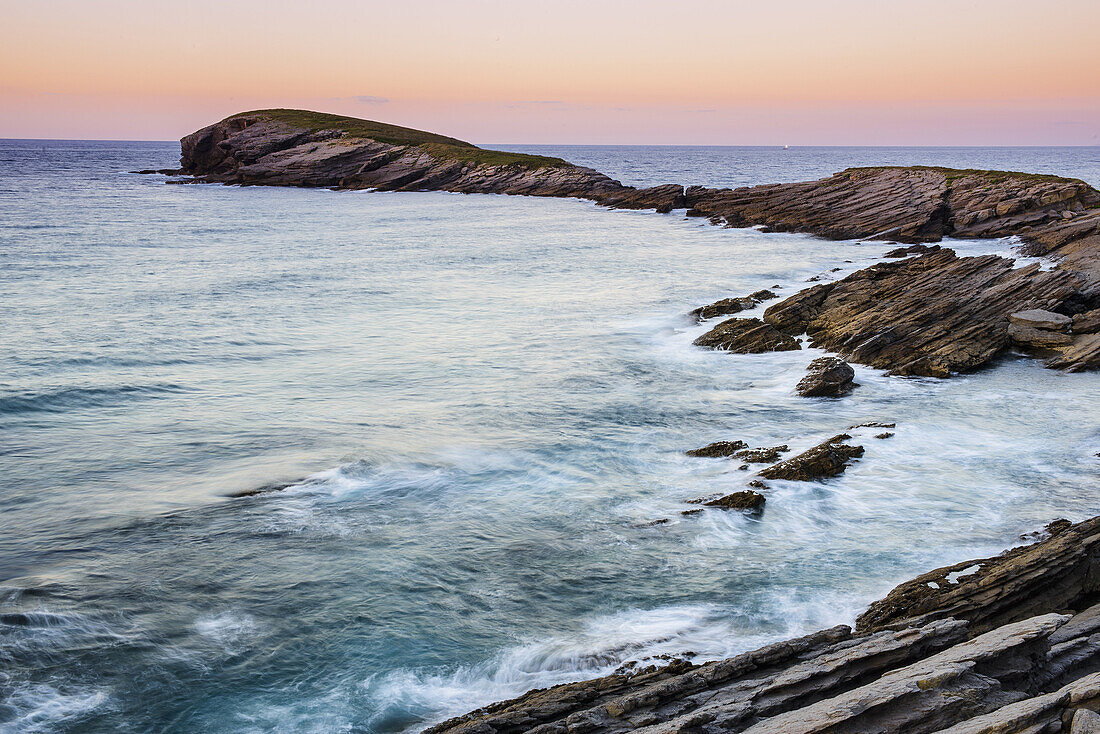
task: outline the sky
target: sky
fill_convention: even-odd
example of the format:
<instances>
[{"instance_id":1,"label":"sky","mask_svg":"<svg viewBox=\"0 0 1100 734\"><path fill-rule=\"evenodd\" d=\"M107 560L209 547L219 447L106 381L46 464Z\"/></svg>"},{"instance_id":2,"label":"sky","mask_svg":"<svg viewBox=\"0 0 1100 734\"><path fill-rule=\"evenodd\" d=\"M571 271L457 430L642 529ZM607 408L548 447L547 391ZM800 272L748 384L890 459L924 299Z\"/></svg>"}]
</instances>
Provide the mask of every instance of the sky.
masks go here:
<instances>
[{"instance_id":1,"label":"sky","mask_svg":"<svg viewBox=\"0 0 1100 734\"><path fill-rule=\"evenodd\" d=\"M159 0L0 0L0 138L172 140L236 112L271 107L297 107L345 114L430 130L479 143L779 145L1100 145L1100 0L751 0L630 0L384 0L255 0L166 2Z\"/></svg>"}]
</instances>

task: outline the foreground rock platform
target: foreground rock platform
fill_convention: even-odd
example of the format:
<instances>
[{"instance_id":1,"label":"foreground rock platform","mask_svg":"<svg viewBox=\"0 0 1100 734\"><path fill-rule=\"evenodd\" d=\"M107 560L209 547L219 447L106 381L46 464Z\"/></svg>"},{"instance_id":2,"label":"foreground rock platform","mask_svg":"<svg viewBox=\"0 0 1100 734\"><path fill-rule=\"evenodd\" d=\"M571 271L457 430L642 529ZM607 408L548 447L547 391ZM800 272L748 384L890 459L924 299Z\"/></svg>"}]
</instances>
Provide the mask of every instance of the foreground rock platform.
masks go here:
<instances>
[{"instance_id":1,"label":"foreground rock platform","mask_svg":"<svg viewBox=\"0 0 1100 734\"><path fill-rule=\"evenodd\" d=\"M1052 523L1053 536L994 558L969 561L926 574L902 585L861 617L854 630L844 625L763 647L728 659L700 664L677 660L667 665L534 691L513 700L494 704L427 729L432 733L504 734L527 732L542 734L641 732L648 734L716 734L720 732L750 732L754 734L866 733L891 734L1031 734L1064 731L1093 721L1089 713L1100 707L1100 523L1100 516L1078 524Z\"/></svg>"}]
</instances>

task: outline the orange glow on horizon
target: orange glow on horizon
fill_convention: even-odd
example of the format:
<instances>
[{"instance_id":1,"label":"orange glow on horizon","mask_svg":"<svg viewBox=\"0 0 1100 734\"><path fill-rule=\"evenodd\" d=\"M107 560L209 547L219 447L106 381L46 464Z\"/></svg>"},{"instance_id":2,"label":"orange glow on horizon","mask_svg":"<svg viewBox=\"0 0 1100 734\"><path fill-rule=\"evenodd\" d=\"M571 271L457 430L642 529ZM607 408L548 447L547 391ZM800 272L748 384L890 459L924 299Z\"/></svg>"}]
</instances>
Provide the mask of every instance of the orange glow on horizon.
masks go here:
<instances>
[{"instance_id":1,"label":"orange glow on horizon","mask_svg":"<svg viewBox=\"0 0 1100 734\"><path fill-rule=\"evenodd\" d=\"M335 0L313 4L245 0L226 5L203 0L182 6L129 0L20 2L0 0L6 23L0 29L0 137L176 137L236 111L265 106L311 107L427 128L480 141L706 143L878 143L1100 144L1100 3L1090 0L945 2L783 1L770 4L692 0L673 6L651 2L516 2L413 0L400 4ZM767 140L772 133L795 139Z\"/></svg>"}]
</instances>

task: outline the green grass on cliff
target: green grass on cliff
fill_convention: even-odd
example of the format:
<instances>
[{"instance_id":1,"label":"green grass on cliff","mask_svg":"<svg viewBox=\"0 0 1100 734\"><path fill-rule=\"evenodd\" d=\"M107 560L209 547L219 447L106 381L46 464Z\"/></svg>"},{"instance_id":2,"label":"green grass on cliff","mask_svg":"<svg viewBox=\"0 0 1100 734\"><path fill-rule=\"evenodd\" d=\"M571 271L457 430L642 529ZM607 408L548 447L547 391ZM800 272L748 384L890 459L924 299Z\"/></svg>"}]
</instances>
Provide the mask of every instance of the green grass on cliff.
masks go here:
<instances>
[{"instance_id":1,"label":"green grass on cliff","mask_svg":"<svg viewBox=\"0 0 1100 734\"><path fill-rule=\"evenodd\" d=\"M528 169L571 167L569 163L559 158L506 152L482 149L468 142L445 136L409 128L346 116L293 109L270 109L241 113L226 119L245 116L261 116L311 131L341 130L350 138L370 139L392 145L421 147L438 159L498 166L517 166Z\"/></svg>"}]
</instances>

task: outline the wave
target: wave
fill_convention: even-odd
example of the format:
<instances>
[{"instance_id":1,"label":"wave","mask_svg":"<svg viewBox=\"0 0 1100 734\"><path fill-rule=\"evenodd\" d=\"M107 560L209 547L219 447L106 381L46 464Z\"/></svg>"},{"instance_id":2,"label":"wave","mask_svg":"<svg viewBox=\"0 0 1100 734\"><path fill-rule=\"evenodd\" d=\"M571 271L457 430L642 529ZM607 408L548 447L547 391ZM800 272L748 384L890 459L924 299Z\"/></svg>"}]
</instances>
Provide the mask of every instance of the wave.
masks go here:
<instances>
[{"instance_id":1,"label":"wave","mask_svg":"<svg viewBox=\"0 0 1100 734\"><path fill-rule=\"evenodd\" d=\"M671 606L646 610L633 609L592 619L582 630L509 647L489 661L444 672L403 669L363 682L377 707L372 723L382 730L388 730L401 721L411 731L421 728L427 723L441 721L490 703L514 698L530 690L604 676L615 672L653 665L662 666L677 657L699 663L729 657L830 622L844 621L849 613L845 605L838 606L823 599L808 606L801 600L775 600L782 605L790 603L796 612L784 629L761 632L757 620L730 613L728 608L711 604Z\"/></svg>"},{"instance_id":2,"label":"wave","mask_svg":"<svg viewBox=\"0 0 1100 734\"><path fill-rule=\"evenodd\" d=\"M58 413L76 409L107 407L134 400L149 399L190 392L191 388L171 383L141 385L127 384L111 386L79 387L67 387L40 391L11 394L0 397L0 413L11 414L36 413L43 412Z\"/></svg>"}]
</instances>

